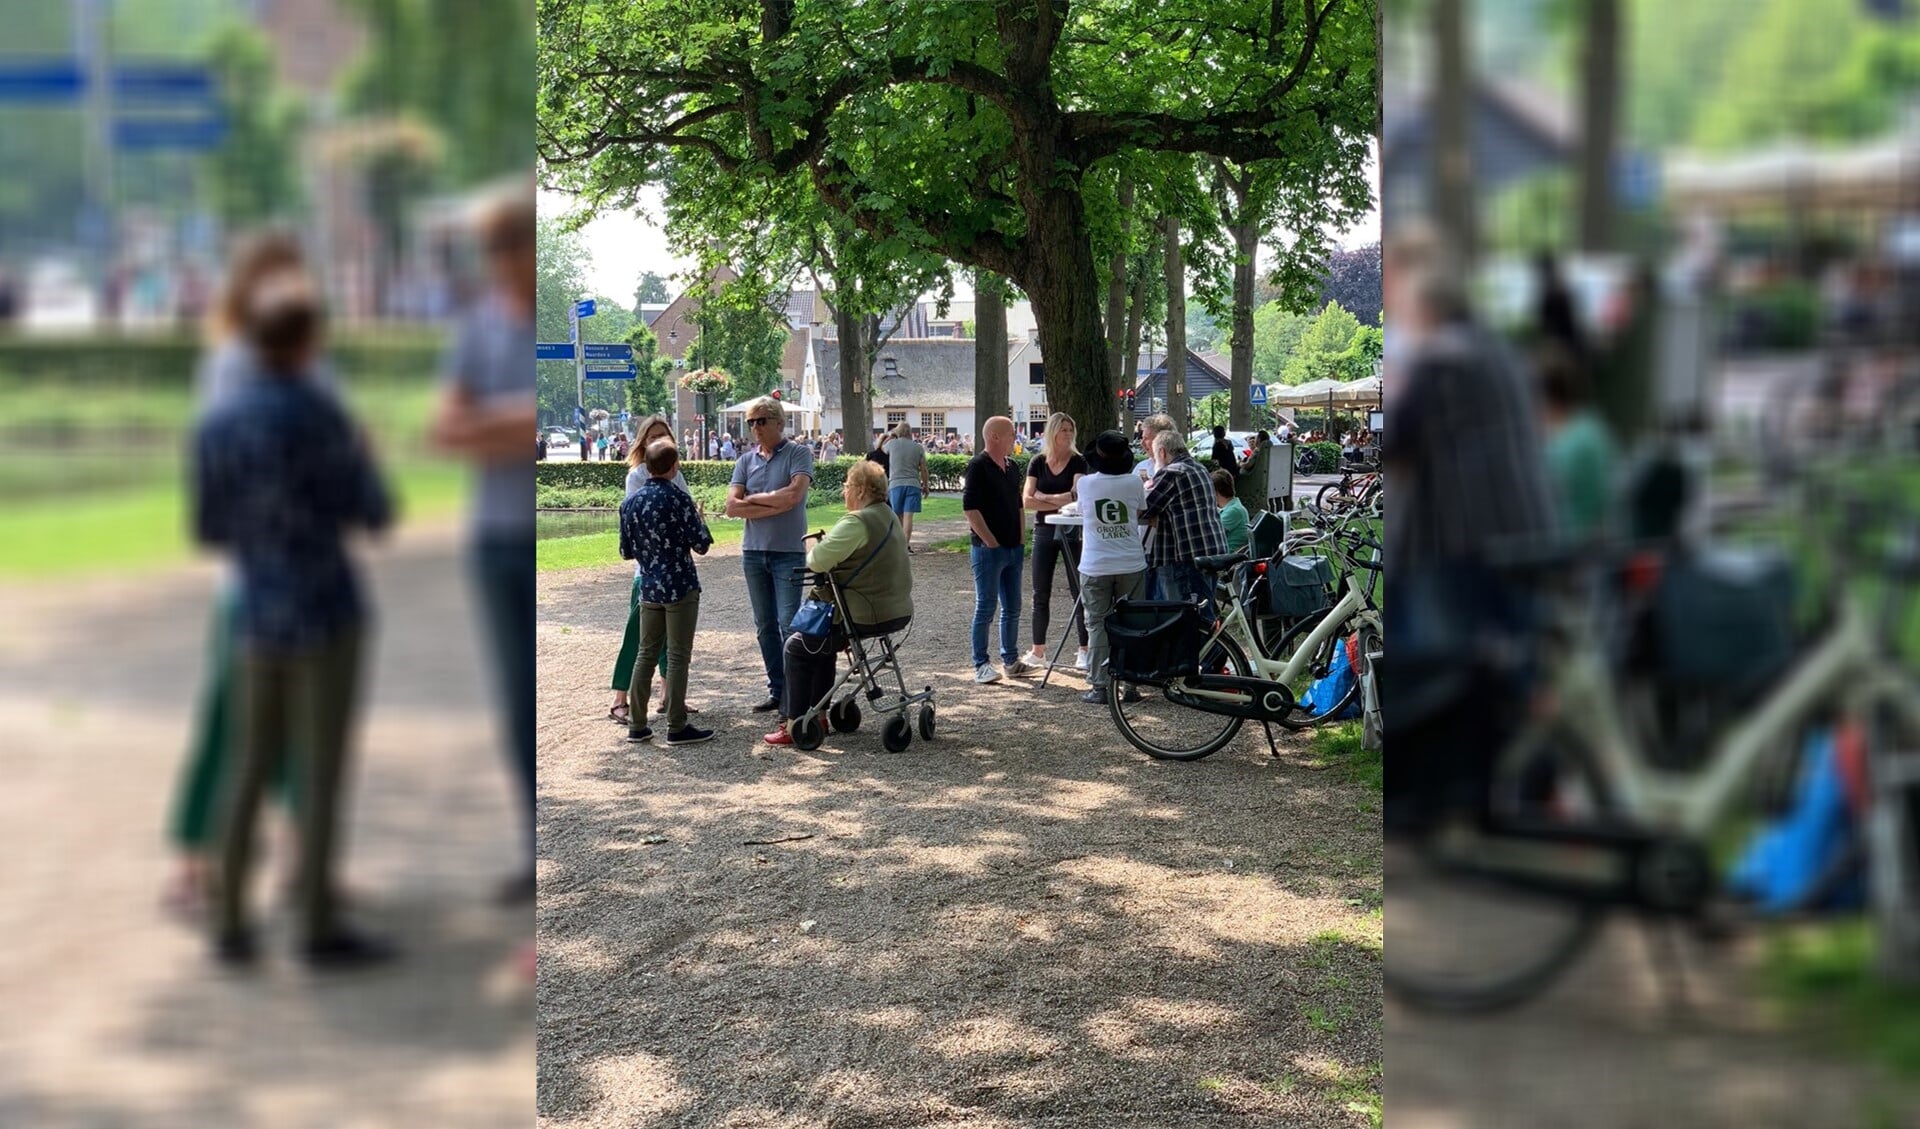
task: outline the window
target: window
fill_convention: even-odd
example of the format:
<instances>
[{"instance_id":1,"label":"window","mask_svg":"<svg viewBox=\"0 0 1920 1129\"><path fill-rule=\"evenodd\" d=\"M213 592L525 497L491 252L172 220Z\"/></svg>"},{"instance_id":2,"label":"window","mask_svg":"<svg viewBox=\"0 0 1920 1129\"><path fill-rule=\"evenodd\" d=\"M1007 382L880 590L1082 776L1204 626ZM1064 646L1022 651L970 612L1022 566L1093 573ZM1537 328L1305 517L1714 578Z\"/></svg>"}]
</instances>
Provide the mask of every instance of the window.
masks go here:
<instances>
[{"instance_id":1,"label":"window","mask_svg":"<svg viewBox=\"0 0 1920 1129\"><path fill-rule=\"evenodd\" d=\"M896 359L890 356L881 359L882 369L882 379L897 379L901 378Z\"/></svg>"},{"instance_id":2,"label":"window","mask_svg":"<svg viewBox=\"0 0 1920 1129\"><path fill-rule=\"evenodd\" d=\"M920 412L920 425L921 430L944 430L946 425L944 412Z\"/></svg>"},{"instance_id":3,"label":"window","mask_svg":"<svg viewBox=\"0 0 1920 1129\"><path fill-rule=\"evenodd\" d=\"M1029 386L1044 386L1044 368L1043 363L1029 363Z\"/></svg>"},{"instance_id":4,"label":"window","mask_svg":"<svg viewBox=\"0 0 1920 1129\"><path fill-rule=\"evenodd\" d=\"M900 411L888 410L886 417L888 430L905 423L907 419L907 414L904 410Z\"/></svg>"}]
</instances>

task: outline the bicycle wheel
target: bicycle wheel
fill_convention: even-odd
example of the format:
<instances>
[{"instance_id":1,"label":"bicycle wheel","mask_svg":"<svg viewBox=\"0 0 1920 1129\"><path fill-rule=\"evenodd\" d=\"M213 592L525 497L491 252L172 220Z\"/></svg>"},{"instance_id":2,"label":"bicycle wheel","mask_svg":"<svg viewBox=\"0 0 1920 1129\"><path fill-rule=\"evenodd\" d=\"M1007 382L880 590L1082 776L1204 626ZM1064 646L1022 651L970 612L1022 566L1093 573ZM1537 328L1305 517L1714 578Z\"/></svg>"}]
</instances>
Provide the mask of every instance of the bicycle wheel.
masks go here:
<instances>
[{"instance_id":1,"label":"bicycle wheel","mask_svg":"<svg viewBox=\"0 0 1920 1129\"><path fill-rule=\"evenodd\" d=\"M1322 511L1332 511L1349 507L1355 504L1357 499L1343 490L1340 484L1330 483L1321 487L1315 497L1315 506Z\"/></svg>"},{"instance_id":2,"label":"bicycle wheel","mask_svg":"<svg viewBox=\"0 0 1920 1129\"><path fill-rule=\"evenodd\" d=\"M1330 672L1337 649L1345 647L1347 639L1358 630L1358 612L1348 617L1334 633L1319 643L1299 676L1287 684L1297 704L1306 696L1316 682ZM1357 670L1350 686L1333 703L1316 703L1314 710L1300 705L1279 721L1284 727L1297 730L1312 728L1339 717L1359 700L1360 686ZM1299 621L1290 627L1276 650L1281 661L1291 661L1295 652L1321 624L1326 616L1322 613Z\"/></svg>"},{"instance_id":3,"label":"bicycle wheel","mask_svg":"<svg viewBox=\"0 0 1920 1129\"><path fill-rule=\"evenodd\" d=\"M1451 853L1442 836L1417 837L1388 834L1383 875L1393 899L1384 923L1385 986L1397 999L1424 1010L1463 1013L1494 1011L1518 1004L1550 986L1596 936L1606 913L1605 907L1526 890L1460 865L1457 847ZM1510 759L1493 783L1488 803L1496 815L1589 822L1607 810L1603 780L1578 741L1558 741L1536 745L1536 751Z\"/></svg>"},{"instance_id":4,"label":"bicycle wheel","mask_svg":"<svg viewBox=\"0 0 1920 1129\"><path fill-rule=\"evenodd\" d=\"M1208 713L1169 701L1163 691L1141 688L1138 702L1126 703L1123 685L1116 679L1108 686L1108 702L1111 715L1122 735L1139 750L1156 759L1189 761L1201 759L1223 748L1239 731L1245 719ZM1202 671L1252 677L1252 669L1241 647L1224 635L1211 645L1201 664Z\"/></svg>"}]
</instances>

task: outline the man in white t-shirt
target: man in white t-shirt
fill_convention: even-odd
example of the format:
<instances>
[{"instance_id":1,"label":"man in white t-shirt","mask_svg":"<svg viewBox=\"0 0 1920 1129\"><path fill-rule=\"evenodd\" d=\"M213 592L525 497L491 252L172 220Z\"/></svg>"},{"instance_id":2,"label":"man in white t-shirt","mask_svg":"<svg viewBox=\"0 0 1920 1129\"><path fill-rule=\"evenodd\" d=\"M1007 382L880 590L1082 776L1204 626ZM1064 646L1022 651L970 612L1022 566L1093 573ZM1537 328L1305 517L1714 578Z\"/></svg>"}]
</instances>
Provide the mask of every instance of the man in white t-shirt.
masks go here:
<instances>
[{"instance_id":1,"label":"man in white t-shirt","mask_svg":"<svg viewBox=\"0 0 1920 1129\"><path fill-rule=\"evenodd\" d=\"M1096 436L1085 452L1093 473L1080 478L1077 490L1083 522L1083 541L1080 562L1083 609L1089 636L1089 688L1081 701L1102 706L1107 702L1109 645L1104 622L1120 599L1141 599L1145 596L1147 568L1140 521L1146 498L1145 482L1132 471L1131 448L1122 432L1108 431ZM1139 702L1139 691L1127 686L1123 701Z\"/></svg>"}]
</instances>

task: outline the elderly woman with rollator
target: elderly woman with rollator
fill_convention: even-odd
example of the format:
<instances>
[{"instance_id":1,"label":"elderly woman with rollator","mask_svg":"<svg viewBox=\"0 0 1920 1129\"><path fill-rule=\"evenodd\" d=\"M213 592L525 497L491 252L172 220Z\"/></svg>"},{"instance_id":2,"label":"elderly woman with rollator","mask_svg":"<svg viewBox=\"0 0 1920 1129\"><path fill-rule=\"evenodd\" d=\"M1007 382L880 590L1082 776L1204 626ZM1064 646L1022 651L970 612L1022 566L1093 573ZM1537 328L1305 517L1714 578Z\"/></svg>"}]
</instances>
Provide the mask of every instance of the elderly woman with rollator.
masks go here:
<instances>
[{"instance_id":1,"label":"elderly woman with rollator","mask_svg":"<svg viewBox=\"0 0 1920 1129\"><path fill-rule=\"evenodd\" d=\"M887 634L904 628L913 617L912 576L904 531L888 500L888 473L872 462L861 461L849 467L842 493L848 510L806 556L807 571L831 574L840 590L855 633L862 636ZM837 673L835 655L846 646L847 625L836 621L828 638L810 638L796 630L787 637L784 650L784 690L779 727L764 738L769 745L792 745L791 721L818 703L831 690ZM814 590L813 599L830 599L824 589Z\"/></svg>"}]
</instances>

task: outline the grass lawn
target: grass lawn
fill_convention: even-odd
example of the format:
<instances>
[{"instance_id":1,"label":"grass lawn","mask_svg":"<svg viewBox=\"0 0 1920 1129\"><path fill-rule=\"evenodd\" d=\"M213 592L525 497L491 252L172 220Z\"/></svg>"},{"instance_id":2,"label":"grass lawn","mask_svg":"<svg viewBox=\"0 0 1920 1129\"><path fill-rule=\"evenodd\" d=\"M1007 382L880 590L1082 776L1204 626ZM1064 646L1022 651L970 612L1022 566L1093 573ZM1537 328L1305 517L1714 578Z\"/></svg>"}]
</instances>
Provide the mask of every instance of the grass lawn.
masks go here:
<instances>
[{"instance_id":1,"label":"grass lawn","mask_svg":"<svg viewBox=\"0 0 1920 1129\"><path fill-rule=\"evenodd\" d=\"M1355 720L1312 730L1310 748L1317 766L1337 770L1347 778L1364 785L1377 794L1383 791L1383 763L1381 750L1365 750L1362 746L1362 722Z\"/></svg>"},{"instance_id":2,"label":"grass lawn","mask_svg":"<svg viewBox=\"0 0 1920 1129\"><path fill-rule=\"evenodd\" d=\"M607 533L543 539L537 542L536 555L538 570L553 571L609 566L621 563L617 536ZM948 520L962 517L960 498L952 497L936 497L925 500L923 511L916 520ZM806 512L809 531L829 528L846 512L843 504L835 503L809 506ZM717 545L738 544L744 534L744 522L720 517L712 517L709 524Z\"/></svg>"},{"instance_id":3,"label":"grass lawn","mask_svg":"<svg viewBox=\"0 0 1920 1129\"><path fill-rule=\"evenodd\" d=\"M1874 927L1868 918L1790 927L1770 936L1763 974L1771 993L1785 1004L1796 1026L1814 1033L1819 1041L1837 1043L1840 1049L1869 1053L1906 1078L1920 1078L1920 989L1893 987L1880 978L1874 966Z\"/></svg>"},{"instance_id":4,"label":"grass lawn","mask_svg":"<svg viewBox=\"0 0 1920 1129\"><path fill-rule=\"evenodd\" d=\"M59 576L137 571L177 563L194 555L186 534L184 497L176 474L155 485L136 489L9 503L0 514L0 579L43 579ZM466 471L461 466L439 462L403 462L388 468L403 519L452 513L462 505L468 488Z\"/></svg>"}]
</instances>

